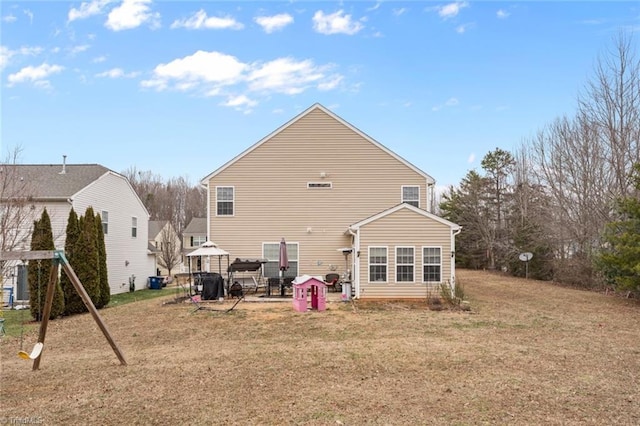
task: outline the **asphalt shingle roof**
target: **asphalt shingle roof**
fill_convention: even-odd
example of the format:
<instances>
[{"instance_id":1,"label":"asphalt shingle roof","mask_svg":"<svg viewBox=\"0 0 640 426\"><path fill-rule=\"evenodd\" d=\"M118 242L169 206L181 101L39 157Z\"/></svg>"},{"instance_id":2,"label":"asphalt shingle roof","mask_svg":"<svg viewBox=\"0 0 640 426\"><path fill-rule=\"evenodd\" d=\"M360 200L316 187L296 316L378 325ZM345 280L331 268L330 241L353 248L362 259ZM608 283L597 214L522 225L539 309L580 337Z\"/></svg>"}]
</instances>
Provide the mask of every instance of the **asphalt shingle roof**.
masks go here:
<instances>
[{"instance_id":1,"label":"asphalt shingle roof","mask_svg":"<svg viewBox=\"0 0 640 426\"><path fill-rule=\"evenodd\" d=\"M93 182L106 173L111 170L98 164L68 164L64 166L65 173L62 173L63 169L63 164L43 164L31 165L2 165L1 167L16 167L16 176L26 181L28 190L34 198L69 198Z\"/></svg>"},{"instance_id":2,"label":"asphalt shingle roof","mask_svg":"<svg viewBox=\"0 0 640 426\"><path fill-rule=\"evenodd\" d=\"M198 218L194 217L183 231L184 234L206 234L207 230L206 223L206 218Z\"/></svg>"}]
</instances>

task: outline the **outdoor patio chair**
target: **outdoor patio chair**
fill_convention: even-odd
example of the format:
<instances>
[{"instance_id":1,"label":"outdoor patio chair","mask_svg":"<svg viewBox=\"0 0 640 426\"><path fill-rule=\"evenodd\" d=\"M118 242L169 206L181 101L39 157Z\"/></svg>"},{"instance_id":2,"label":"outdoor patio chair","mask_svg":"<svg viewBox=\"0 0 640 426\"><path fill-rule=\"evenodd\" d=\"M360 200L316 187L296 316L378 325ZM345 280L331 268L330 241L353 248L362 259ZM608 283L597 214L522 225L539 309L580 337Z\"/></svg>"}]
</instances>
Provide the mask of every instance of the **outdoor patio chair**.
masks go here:
<instances>
[{"instance_id":1,"label":"outdoor patio chair","mask_svg":"<svg viewBox=\"0 0 640 426\"><path fill-rule=\"evenodd\" d=\"M337 292L338 290L340 275L336 273L330 273L325 275L325 283L328 288L333 288L333 290Z\"/></svg>"}]
</instances>

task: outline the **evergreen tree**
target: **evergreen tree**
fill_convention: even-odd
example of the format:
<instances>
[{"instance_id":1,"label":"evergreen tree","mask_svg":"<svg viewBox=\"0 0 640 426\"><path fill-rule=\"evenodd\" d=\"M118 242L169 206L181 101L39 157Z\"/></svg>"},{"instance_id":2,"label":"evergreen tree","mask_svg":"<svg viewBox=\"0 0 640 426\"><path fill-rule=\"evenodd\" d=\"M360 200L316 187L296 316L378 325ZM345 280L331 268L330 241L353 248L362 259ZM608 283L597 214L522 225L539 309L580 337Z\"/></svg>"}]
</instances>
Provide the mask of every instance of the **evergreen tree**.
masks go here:
<instances>
[{"instance_id":1,"label":"evergreen tree","mask_svg":"<svg viewBox=\"0 0 640 426\"><path fill-rule=\"evenodd\" d=\"M45 305L47 288L50 273L53 263L53 259L43 259L39 260L30 260L28 267L28 280L30 295L30 310L33 318L39 321L41 320ZM55 248L50 218L45 207L39 220L34 221L31 245L31 251L44 250L55 250ZM57 276L54 288L54 296L49 319L54 319L64 313L64 295Z\"/></svg>"},{"instance_id":2,"label":"evergreen tree","mask_svg":"<svg viewBox=\"0 0 640 426\"><path fill-rule=\"evenodd\" d=\"M98 298L100 289L99 282L99 260L97 247L94 214L92 207L88 207L84 215L79 218L79 236L77 244L74 248L76 255L76 263L73 267L80 281L91 299L95 305ZM83 304L81 312L86 312L87 308Z\"/></svg>"},{"instance_id":3,"label":"evergreen tree","mask_svg":"<svg viewBox=\"0 0 640 426\"><path fill-rule=\"evenodd\" d=\"M78 240L80 236L79 219L73 207L69 214L66 231L65 252L67 259L74 270L76 269L82 254L77 252L77 248ZM81 298L66 275L62 273L61 282L65 297L65 315L70 315L84 312L87 310Z\"/></svg>"},{"instance_id":4,"label":"evergreen tree","mask_svg":"<svg viewBox=\"0 0 640 426\"><path fill-rule=\"evenodd\" d=\"M606 245L599 257L597 264L609 283L614 285L619 290L631 291L636 294L640 294L640 194L640 163L634 165L633 173L631 177L632 184L636 191L633 195L620 199L617 204L618 220L607 224L605 235Z\"/></svg>"},{"instance_id":5,"label":"evergreen tree","mask_svg":"<svg viewBox=\"0 0 640 426\"><path fill-rule=\"evenodd\" d=\"M100 296L97 301L96 306L99 309L107 306L110 300L110 289L108 279L107 261L106 252L104 233L100 214L96 213L95 222L97 238L96 240L99 258L100 290Z\"/></svg>"}]
</instances>

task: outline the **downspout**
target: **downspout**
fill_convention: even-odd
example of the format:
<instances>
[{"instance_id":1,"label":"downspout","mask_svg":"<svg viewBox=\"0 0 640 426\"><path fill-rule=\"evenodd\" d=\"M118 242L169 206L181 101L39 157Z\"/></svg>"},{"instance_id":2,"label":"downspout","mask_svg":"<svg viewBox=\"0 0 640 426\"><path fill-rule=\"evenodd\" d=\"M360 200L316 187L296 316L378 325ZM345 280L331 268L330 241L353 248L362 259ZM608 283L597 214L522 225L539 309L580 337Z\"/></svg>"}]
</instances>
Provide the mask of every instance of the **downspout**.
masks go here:
<instances>
[{"instance_id":1,"label":"downspout","mask_svg":"<svg viewBox=\"0 0 640 426\"><path fill-rule=\"evenodd\" d=\"M359 233L355 231L354 232L350 226L348 229L349 234L351 234L354 240L353 244L352 259L352 284L355 291L355 299L358 299L360 295L360 290L359 267L359 258L360 248Z\"/></svg>"},{"instance_id":2,"label":"downspout","mask_svg":"<svg viewBox=\"0 0 640 426\"><path fill-rule=\"evenodd\" d=\"M450 276L452 296L453 297L455 293L455 288L456 284L455 279L455 236L459 234L462 230L462 227L460 227L452 233L451 240L451 268L450 266L451 271Z\"/></svg>"}]
</instances>

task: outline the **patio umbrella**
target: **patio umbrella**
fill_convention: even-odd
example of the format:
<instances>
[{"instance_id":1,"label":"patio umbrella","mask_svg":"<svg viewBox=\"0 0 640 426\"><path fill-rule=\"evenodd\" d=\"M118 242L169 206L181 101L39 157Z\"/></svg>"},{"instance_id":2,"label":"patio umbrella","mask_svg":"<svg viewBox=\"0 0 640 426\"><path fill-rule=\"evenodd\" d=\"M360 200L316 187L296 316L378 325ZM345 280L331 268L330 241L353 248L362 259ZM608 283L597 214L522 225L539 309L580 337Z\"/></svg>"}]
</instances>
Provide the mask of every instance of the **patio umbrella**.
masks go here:
<instances>
[{"instance_id":1,"label":"patio umbrella","mask_svg":"<svg viewBox=\"0 0 640 426\"><path fill-rule=\"evenodd\" d=\"M279 254L279 263L280 277L280 281L281 295L284 291L284 272L289 269L288 255L286 243L284 238L282 238L280 243Z\"/></svg>"}]
</instances>

